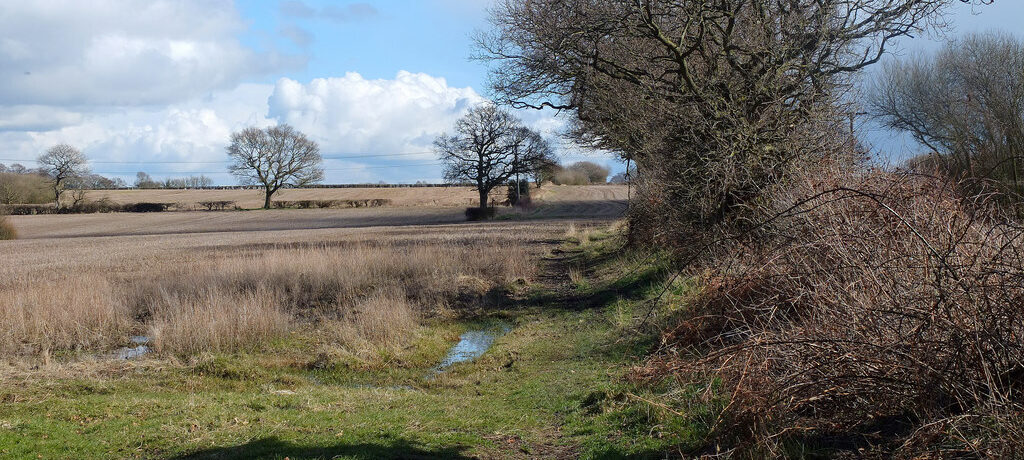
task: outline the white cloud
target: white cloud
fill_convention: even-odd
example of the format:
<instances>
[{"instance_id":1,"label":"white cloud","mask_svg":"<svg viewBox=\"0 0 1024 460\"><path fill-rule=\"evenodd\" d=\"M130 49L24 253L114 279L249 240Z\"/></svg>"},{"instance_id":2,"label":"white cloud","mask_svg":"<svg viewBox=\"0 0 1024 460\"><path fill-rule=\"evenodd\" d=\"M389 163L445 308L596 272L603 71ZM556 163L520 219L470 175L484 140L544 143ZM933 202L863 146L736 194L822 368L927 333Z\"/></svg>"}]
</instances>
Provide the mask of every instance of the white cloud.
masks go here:
<instances>
[{"instance_id":1,"label":"white cloud","mask_svg":"<svg viewBox=\"0 0 1024 460\"><path fill-rule=\"evenodd\" d=\"M91 112L66 124L37 132L0 131L0 149L9 158L32 159L50 145L63 142L78 146L95 162L93 170L106 173L125 172L120 176L130 178L136 170L144 169L156 176L205 172L215 173L226 170L221 162L225 159L224 149L232 132L251 125L266 126L278 123L289 123L319 142L325 156L424 152L418 155L337 160L327 160L328 182L396 181L440 178L440 167L380 167L398 165L420 165L433 162L431 143L471 106L485 100L471 88L453 88L442 78L402 71L393 79L367 80L355 72L334 78L315 79L304 83L284 78L274 85L247 84L159 109L142 107L98 113ZM155 165L99 163L108 161L121 162L173 161L195 163ZM228 175L213 176L220 182L233 183ZM25 115L22 125L36 119Z\"/></svg>"},{"instance_id":2,"label":"white cloud","mask_svg":"<svg viewBox=\"0 0 1024 460\"><path fill-rule=\"evenodd\" d=\"M32 160L48 147L65 142L80 147L93 161L94 171L129 178L142 169L157 177L213 171L219 183L233 183L225 173L224 148L231 133L244 127L288 122L320 142L325 156L424 152L413 156L327 159L328 182L439 180L440 167L415 165L434 161L431 143L470 107L485 100L473 88L449 86L444 78L421 73L400 72L392 79L367 79L356 73L304 81L282 78L274 84L247 83L305 65L305 58L279 54L273 50L282 36L303 49L315 38L303 27L313 21L363 21L381 15L370 3L347 2L314 9L298 1L281 3L281 15L298 18L278 25L277 33L250 28L231 0L94 0L0 1L0 149L0 162L34 164ZM546 113L523 113L527 123L549 135L562 124ZM443 0L441 6L468 13L481 9L466 0ZM256 33L275 37L261 43L271 51L254 49L239 38Z\"/></svg>"},{"instance_id":3,"label":"white cloud","mask_svg":"<svg viewBox=\"0 0 1024 460\"><path fill-rule=\"evenodd\" d=\"M231 133L247 126L267 126L275 123L266 118L268 96L273 89L273 85L243 84L232 90L217 92L203 98L197 98L161 109L137 108L83 115L80 122L46 131L32 132L0 132L0 151L6 152L2 157L20 160L31 160L48 147L58 143L69 143L79 147L95 163L93 169L106 175L130 177L138 170L147 170L157 176L170 176L195 172L222 173L225 166L221 162L225 159L224 148ZM150 162L154 161L187 162L192 163L134 164L130 162ZM227 175L213 176L221 182L231 183ZM27 165L31 165L31 161L21 161ZM105 162L127 162L122 164Z\"/></svg>"},{"instance_id":4,"label":"white cloud","mask_svg":"<svg viewBox=\"0 0 1024 460\"><path fill-rule=\"evenodd\" d=\"M280 122L290 124L321 142L324 152L365 152L383 154L429 151L435 137L451 127L456 119L470 107L485 100L471 88L455 88L448 86L445 79L424 74L400 71L394 79L367 80L357 73L348 73L342 77L315 79L305 84L284 77L278 81L269 100L269 115ZM431 159L434 155L426 153L419 156L410 156L405 159Z\"/></svg>"},{"instance_id":5,"label":"white cloud","mask_svg":"<svg viewBox=\"0 0 1024 460\"><path fill-rule=\"evenodd\" d=\"M0 45L0 105L84 105L95 106L138 105L176 102L217 89L231 88L248 77L304 64L304 59L270 52L260 53L242 45L236 36L246 29L231 1L181 1L160 0L92 1L64 0L39 2L4 2L0 7L0 28L4 35Z\"/></svg>"},{"instance_id":6,"label":"white cloud","mask_svg":"<svg viewBox=\"0 0 1024 460\"><path fill-rule=\"evenodd\" d=\"M439 180L442 174L431 148L433 140L444 131L451 130L456 120L469 108L486 100L471 88L450 87L444 78L402 71L392 79L366 79L356 73L301 82L283 77L275 84L244 84L159 108L133 107L78 113L42 106L26 106L0 110L0 159L32 160L49 146L64 142L80 147L92 161L94 171L133 180L135 171L144 170L159 178L197 173L209 174L219 183L235 183L226 172L224 149L231 133L247 126L267 126L279 123L291 124L322 144L328 183ZM533 111L520 114L528 124L550 136L562 124L549 113ZM381 155L422 151L417 155L330 159L334 156ZM153 164L133 163L157 161L177 163ZM21 161L27 166L35 165L30 161Z\"/></svg>"}]
</instances>

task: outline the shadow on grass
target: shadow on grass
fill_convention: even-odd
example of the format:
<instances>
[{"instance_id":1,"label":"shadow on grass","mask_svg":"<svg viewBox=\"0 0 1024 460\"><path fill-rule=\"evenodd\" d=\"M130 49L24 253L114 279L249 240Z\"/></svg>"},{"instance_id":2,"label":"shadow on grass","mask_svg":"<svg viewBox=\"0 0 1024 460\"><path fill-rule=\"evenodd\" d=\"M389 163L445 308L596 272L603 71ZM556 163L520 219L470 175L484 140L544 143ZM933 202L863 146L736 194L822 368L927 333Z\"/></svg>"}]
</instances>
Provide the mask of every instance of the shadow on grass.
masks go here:
<instances>
[{"instance_id":1,"label":"shadow on grass","mask_svg":"<svg viewBox=\"0 0 1024 460\"><path fill-rule=\"evenodd\" d=\"M600 283L599 287L583 292L576 292L549 290L539 292L520 302L521 305L532 307L559 308L570 311L580 311L607 307L620 300L643 300L649 295L652 289L663 287L665 282L670 278L670 271L666 268L651 266L646 266L609 282ZM604 260L595 261L590 260L585 263L589 268L606 261ZM615 257L602 255L601 258L609 260Z\"/></svg>"},{"instance_id":2,"label":"shadow on grass","mask_svg":"<svg viewBox=\"0 0 1024 460\"><path fill-rule=\"evenodd\" d=\"M466 447L453 447L434 449L424 448L406 440L389 438L376 443L356 443L352 444L340 443L332 445L304 445L296 444L273 437L267 437L236 446L206 449L174 458L183 460L216 459L257 459L268 458L311 459L334 458L375 459L465 459L472 458L462 454Z\"/></svg>"}]
</instances>

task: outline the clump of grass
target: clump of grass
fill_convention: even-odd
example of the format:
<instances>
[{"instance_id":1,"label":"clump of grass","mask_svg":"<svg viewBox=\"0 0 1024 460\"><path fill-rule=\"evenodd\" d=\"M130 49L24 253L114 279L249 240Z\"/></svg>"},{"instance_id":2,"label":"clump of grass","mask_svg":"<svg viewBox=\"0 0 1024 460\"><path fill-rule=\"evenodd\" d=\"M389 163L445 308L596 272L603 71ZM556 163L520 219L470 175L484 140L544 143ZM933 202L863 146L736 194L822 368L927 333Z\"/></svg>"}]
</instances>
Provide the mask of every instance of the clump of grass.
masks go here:
<instances>
[{"instance_id":1,"label":"clump of grass","mask_svg":"<svg viewBox=\"0 0 1024 460\"><path fill-rule=\"evenodd\" d=\"M567 228L565 233L565 237L570 240L575 240L578 236L579 230L574 222L570 222Z\"/></svg>"},{"instance_id":2,"label":"clump of grass","mask_svg":"<svg viewBox=\"0 0 1024 460\"><path fill-rule=\"evenodd\" d=\"M579 291L584 291L590 287L590 283L587 282L587 278L584 274L582 269L578 266L570 266L568 272L569 270L569 282L572 283L572 286Z\"/></svg>"},{"instance_id":3,"label":"clump of grass","mask_svg":"<svg viewBox=\"0 0 1024 460\"><path fill-rule=\"evenodd\" d=\"M282 310L279 293L263 287L257 287L249 292L229 292L210 290L191 296L169 293L156 305L152 305L153 316L149 328L149 334L157 352L173 354L186 354L204 351L229 351L256 347L268 340L281 335L291 328L293 319Z\"/></svg>"},{"instance_id":4,"label":"clump of grass","mask_svg":"<svg viewBox=\"0 0 1024 460\"><path fill-rule=\"evenodd\" d=\"M130 313L123 296L107 278L98 275L83 274L72 277L65 277L39 282L14 281L0 290L0 329L4 330L0 337L0 353L7 355L13 354L38 353L46 354L51 351L107 348L120 343L129 336L132 327Z\"/></svg>"},{"instance_id":5,"label":"clump of grass","mask_svg":"<svg viewBox=\"0 0 1024 460\"><path fill-rule=\"evenodd\" d=\"M480 244L467 245L456 242L397 244L357 244L347 247L294 248L228 252L212 258L202 253L174 264L156 265L128 275L102 274L80 277L45 271L13 280L0 278L0 326L5 332L0 334L0 355L35 353L45 349L101 349L123 344L131 334L150 334L155 351L165 354L188 355L208 351L224 352L251 349L300 328L327 328L335 330L337 342L358 354L362 349L398 348L412 336L422 318L453 312L463 303L478 308L484 295L467 295L466 280L472 280L485 290L533 275L530 251L514 242L484 239Z\"/></svg>"},{"instance_id":6,"label":"clump of grass","mask_svg":"<svg viewBox=\"0 0 1024 460\"><path fill-rule=\"evenodd\" d=\"M16 230L11 222L7 218L7 217L0 208L0 240L11 240L16 239L18 235Z\"/></svg>"},{"instance_id":7,"label":"clump of grass","mask_svg":"<svg viewBox=\"0 0 1024 460\"><path fill-rule=\"evenodd\" d=\"M402 290L393 288L389 290L379 291L358 302L352 310L348 320L340 323L336 332L339 342L348 345L358 345L365 341L379 347L396 347L406 342L410 335L419 325L419 313Z\"/></svg>"}]
</instances>

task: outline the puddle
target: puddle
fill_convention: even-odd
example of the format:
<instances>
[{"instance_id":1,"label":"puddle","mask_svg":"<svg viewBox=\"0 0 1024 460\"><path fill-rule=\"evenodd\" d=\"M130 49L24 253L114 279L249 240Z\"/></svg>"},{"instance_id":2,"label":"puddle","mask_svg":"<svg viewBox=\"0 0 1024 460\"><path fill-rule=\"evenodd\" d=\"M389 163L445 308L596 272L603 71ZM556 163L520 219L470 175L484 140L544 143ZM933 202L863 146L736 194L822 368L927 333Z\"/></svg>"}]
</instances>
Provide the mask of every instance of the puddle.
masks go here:
<instances>
[{"instance_id":1,"label":"puddle","mask_svg":"<svg viewBox=\"0 0 1024 460\"><path fill-rule=\"evenodd\" d=\"M147 345L150 343L150 338L145 336L133 336L129 339L134 346L119 348L113 354L113 359L126 360L138 358L150 352L151 348Z\"/></svg>"},{"instance_id":2,"label":"puddle","mask_svg":"<svg viewBox=\"0 0 1024 460\"><path fill-rule=\"evenodd\" d=\"M483 355L493 344L497 339L511 331L512 327L508 322L498 322L484 328L470 330L462 334L458 343L450 349L446 357L432 370L429 379L443 372L449 367L458 363L471 361Z\"/></svg>"}]
</instances>

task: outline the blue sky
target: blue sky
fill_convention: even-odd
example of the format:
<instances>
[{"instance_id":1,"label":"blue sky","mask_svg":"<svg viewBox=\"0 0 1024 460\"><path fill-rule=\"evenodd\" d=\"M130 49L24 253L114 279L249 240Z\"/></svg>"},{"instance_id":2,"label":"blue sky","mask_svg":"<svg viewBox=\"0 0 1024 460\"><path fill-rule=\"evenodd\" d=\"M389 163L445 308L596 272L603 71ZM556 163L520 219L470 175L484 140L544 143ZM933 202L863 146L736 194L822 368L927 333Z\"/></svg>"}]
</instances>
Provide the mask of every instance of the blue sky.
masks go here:
<instances>
[{"instance_id":1,"label":"blue sky","mask_svg":"<svg viewBox=\"0 0 1024 460\"><path fill-rule=\"evenodd\" d=\"M140 169L158 178L203 173L222 183L234 183L225 172L224 147L231 132L250 125L265 126L287 121L322 144L328 183L439 181L441 170L430 150L431 140L451 125L466 108L487 98L485 69L469 59L472 31L486 27L486 1L459 0L315 1L145 0L96 1L54 0L43 2L0 0L0 76L6 84L0 87L0 163L18 161L27 165L47 147L62 141L78 146L91 158L94 171L131 179ZM1017 33L1024 18L1024 1L996 0L995 5L977 8L957 4L948 19L956 25L950 35L994 28ZM918 148L901 136L865 127L864 137L886 157L903 158ZM550 113L522 112L528 124L553 137L564 124ZM904 42L895 58L934 49L944 37L931 35ZM567 162L588 158L621 169L608 155L560 146Z\"/></svg>"},{"instance_id":2,"label":"blue sky","mask_svg":"<svg viewBox=\"0 0 1024 460\"><path fill-rule=\"evenodd\" d=\"M310 60L308 66L281 75L301 81L353 71L371 79L392 78L399 71L419 72L445 77L451 85L458 87L471 86L482 90L485 80L479 64L469 62L470 44L468 38L474 30L486 27L486 2L469 0L432 1L428 0L392 0L355 3L323 1L243 2L238 3L241 14L254 29L243 37L243 42L254 47L265 46L269 43L287 47L292 52L309 54ZM296 28L305 33L310 43L303 47L287 37ZM340 9L343 14L353 8L356 12L338 16L329 13ZM310 12L306 16L295 13L303 8ZM366 5L360 9L352 5Z\"/></svg>"},{"instance_id":3,"label":"blue sky","mask_svg":"<svg viewBox=\"0 0 1024 460\"><path fill-rule=\"evenodd\" d=\"M967 5L959 3L950 8L946 18L949 26L941 32L902 40L884 60L890 61L930 54L938 50L949 39L967 34L994 31L1008 32L1024 40L1022 26L1024 22L1024 0L996 0L992 5L979 6ZM886 163L897 164L906 159L925 151L908 136L882 128L869 120L864 120L858 128L861 139L873 147L875 159ZM863 76L864 82L870 82L883 67L881 64L868 69Z\"/></svg>"}]
</instances>

